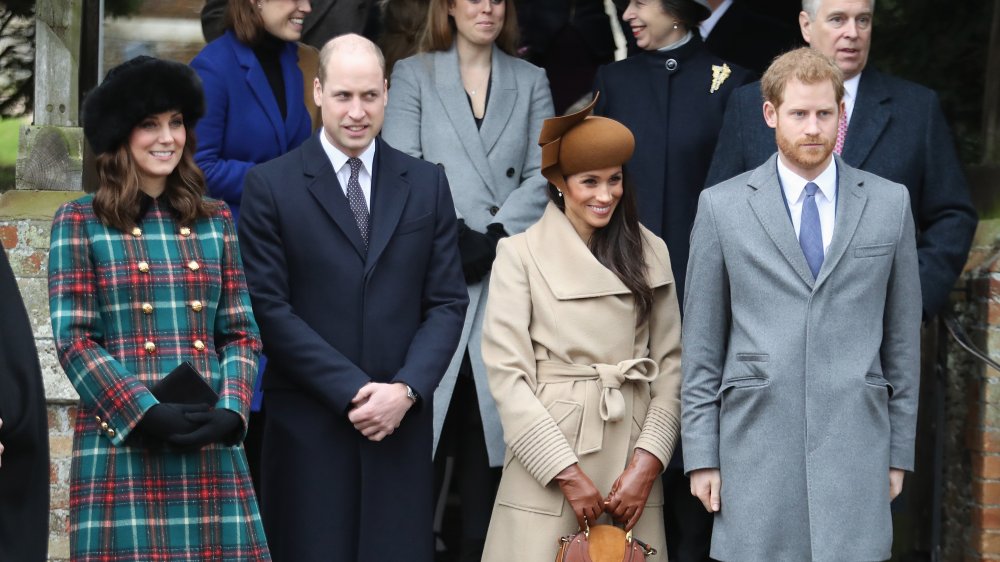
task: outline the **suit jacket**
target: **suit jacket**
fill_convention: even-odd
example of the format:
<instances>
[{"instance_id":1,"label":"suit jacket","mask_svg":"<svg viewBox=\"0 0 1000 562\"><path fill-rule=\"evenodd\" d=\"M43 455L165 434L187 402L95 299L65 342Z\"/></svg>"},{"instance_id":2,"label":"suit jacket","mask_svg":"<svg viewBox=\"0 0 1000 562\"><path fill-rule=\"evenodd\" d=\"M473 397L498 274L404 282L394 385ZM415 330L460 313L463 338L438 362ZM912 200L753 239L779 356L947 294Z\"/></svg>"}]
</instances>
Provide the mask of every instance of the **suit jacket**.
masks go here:
<instances>
[{"instance_id":1,"label":"suit jacket","mask_svg":"<svg viewBox=\"0 0 1000 562\"><path fill-rule=\"evenodd\" d=\"M616 119L628 127L635 136L637 150L625 167L629 180L635 187L641 223L662 238L670 249L679 298L683 298L684 276L688 255L688 241L695 214L698 195L703 187L717 139L727 101L732 92L750 80L749 72L730 64L731 74L716 92L710 92L713 79L713 67L727 64L707 49L695 34L687 44L666 52L642 52L627 59L599 68L593 90L600 93L594 113Z\"/></svg>"},{"instance_id":2,"label":"suit jacket","mask_svg":"<svg viewBox=\"0 0 1000 562\"><path fill-rule=\"evenodd\" d=\"M0 324L0 419L4 420L0 432L0 442L5 446L0 471L0 560L15 560L29 562L45 561L48 547L49 509L49 459L47 414L40 365L29 319L5 251L0 251L0 310L4 311Z\"/></svg>"},{"instance_id":3,"label":"suit jacket","mask_svg":"<svg viewBox=\"0 0 1000 562\"><path fill-rule=\"evenodd\" d=\"M346 33L361 33L365 31L373 0L311 0L311 13L306 15L303 25L302 41L320 50L328 40L338 35ZM201 21L203 33L206 42L213 41L225 32L224 23L225 8L229 0L206 0L201 12Z\"/></svg>"},{"instance_id":4,"label":"suit jacket","mask_svg":"<svg viewBox=\"0 0 1000 562\"><path fill-rule=\"evenodd\" d=\"M964 265L977 222L977 216L970 199L966 180L936 94L929 89L868 68L862 73L856 102L841 155L846 163L907 187L917 230L924 317L932 317L947 303L949 293ZM736 91L729 102L706 185L713 185L760 165L776 150L774 131L764 123L759 85L754 83Z\"/></svg>"},{"instance_id":5,"label":"suit jacket","mask_svg":"<svg viewBox=\"0 0 1000 562\"><path fill-rule=\"evenodd\" d=\"M489 562L548 560L554 550L553 538L570 533L577 525L572 509L552 477L577 461L605 497L638 446L653 454L665 465L670 459L679 430L680 318L667 249L662 240L642 228L648 282L653 290L653 302L647 321L637 325L634 298L618 277L596 259L562 211L550 203L540 221L523 233L501 241L492 280L482 347L489 371L489 385L500 411L508 449L482 560ZM646 558L651 562L665 560L662 483L657 477L634 534L660 549L661 556Z\"/></svg>"},{"instance_id":6,"label":"suit jacket","mask_svg":"<svg viewBox=\"0 0 1000 562\"><path fill-rule=\"evenodd\" d=\"M510 235L522 232L540 217L547 201L546 181L540 173L541 153L537 141L543 120L553 115L552 101L544 71L527 62L512 57L493 46L490 96L481 129L477 129L460 77L457 52L454 47L448 51L421 54L398 62L393 73L383 135L384 139L407 154L440 165L447 175L457 213L471 229L484 233L490 223L500 223ZM435 394L435 448L445 419L459 369L467 346L472 364L487 450L491 466L500 466L504 455L501 424L487 386L480 345L484 305L487 300L489 276L469 287L470 303L459 348Z\"/></svg>"},{"instance_id":7,"label":"suit jacket","mask_svg":"<svg viewBox=\"0 0 1000 562\"><path fill-rule=\"evenodd\" d=\"M274 158L301 144L311 133L311 117L304 103L304 79L298 65L298 45L289 41L280 56L287 108L284 120L261 65L250 47L238 40L232 31L227 31L222 37L205 46L190 63L203 81L207 111L195 128L198 143L195 160L204 173L209 194L228 203L238 223L244 178L251 166Z\"/></svg>"},{"instance_id":8,"label":"suit jacket","mask_svg":"<svg viewBox=\"0 0 1000 562\"><path fill-rule=\"evenodd\" d=\"M264 432L262 498L265 527L275 560L404 560L429 561L433 559L431 433L432 395L456 348L468 300L457 249L457 230L453 203L444 173L436 166L407 156L378 139L373 174L369 246L366 253L354 216L319 139L319 132L294 151L251 170L246 179L243 215L239 227L251 295L269 360L264 373L265 404L268 414ZM370 442L345 417L358 390L369 381L406 383L422 397L394 433L380 443ZM387 527L395 530L391 541L384 540Z\"/></svg>"},{"instance_id":9,"label":"suit jacket","mask_svg":"<svg viewBox=\"0 0 1000 562\"><path fill-rule=\"evenodd\" d=\"M709 50L719 57L748 69L760 77L776 56L804 44L798 25L794 20L787 23L761 15L749 8L740 0L735 0L715 25L705 42Z\"/></svg>"},{"instance_id":10,"label":"suit jacket","mask_svg":"<svg viewBox=\"0 0 1000 562\"><path fill-rule=\"evenodd\" d=\"M837 208L833 238L817 278L812 277L788 214L774 156L758 168L704 191L700 199L687 274L691 285L700 289L686 294L683 342L682 432L685 469L720 468L722 481L721 511L715 516L711 556L720 560L760 561L781 560L888 560L892 536L888 483L889 467L912 470L919 380L920 310L915 304L920 295L914 227L906 188L851 167L838 157Z\"/></svg>"}]
</instances>

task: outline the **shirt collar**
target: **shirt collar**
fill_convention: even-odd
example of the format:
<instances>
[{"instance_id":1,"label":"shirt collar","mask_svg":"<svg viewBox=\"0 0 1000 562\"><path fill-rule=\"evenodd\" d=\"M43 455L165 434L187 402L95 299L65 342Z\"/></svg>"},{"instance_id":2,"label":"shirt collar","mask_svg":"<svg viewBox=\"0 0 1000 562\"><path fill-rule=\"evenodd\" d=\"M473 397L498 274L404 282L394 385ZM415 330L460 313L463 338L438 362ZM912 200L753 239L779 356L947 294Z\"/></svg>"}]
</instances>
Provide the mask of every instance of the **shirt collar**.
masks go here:
<instances>
[{"instance_id":1,"label":"shirt collar","mask_svg":"<svg viewBox=\"0 0 1000 562\"><path fill-rule=\"evenodd\" d=\"M347 163L349 156L345 154L331 143L327 137L324 129L321 129L319 135L321 144L330 161L335 173L338 173ZM362 162L364 170L368 172L369 176L373 176L372 172L375 153L375 141L373 140L369 145L358 157Z\"/></svg>"},{"instance_id":2,"label":"shirt collar","mask_svg":"<svg viewBox=\"0 0 1000 562\"><path fill-rule=\"evenodd\" d=\"M688 31L682 38L675 42L667 45L656 50L662 52L671 51L687 44L692 39L693 35L692 31Z\"/></svg>"},{"instance_id":3,"label":"shirt collar","mask_svg":"<svg viewBox=\"0 0 1000 562\"><path fill-rule=\"evenodd\" d=\"M857 98L857 94L861 75L859 72L859 74L849 79L844 81L845 97L853 100Z\"/></svg>"},{"instance_id":4,"label":"shirt collar","mask_svg":"<svg viewBox=\"0 0 1000 562\"><path fill-rule=\"evenodd\" d=\"M713 30L715 26L732 4L733 0L725 0L715 9L714 9L709 17L703 21L699 25L702 38L706 39Z\"/></svg>"},{"instance_id":5,"label":"shirt collar","mask_svg":"<svg viewBox=\"0 0 1000 562\"><path fill-rule=\"evenodd\" d=\"M779 156L777 163L778 173L782 188L787 201L791 204L800 202L805 196L805 185L810 182L800 176L787 167ZM812 182L818 186L818 191L828 201L835 201L836 193L837 174L835 158L831 157L829 164Z\"/></svg>"}]
</instances>

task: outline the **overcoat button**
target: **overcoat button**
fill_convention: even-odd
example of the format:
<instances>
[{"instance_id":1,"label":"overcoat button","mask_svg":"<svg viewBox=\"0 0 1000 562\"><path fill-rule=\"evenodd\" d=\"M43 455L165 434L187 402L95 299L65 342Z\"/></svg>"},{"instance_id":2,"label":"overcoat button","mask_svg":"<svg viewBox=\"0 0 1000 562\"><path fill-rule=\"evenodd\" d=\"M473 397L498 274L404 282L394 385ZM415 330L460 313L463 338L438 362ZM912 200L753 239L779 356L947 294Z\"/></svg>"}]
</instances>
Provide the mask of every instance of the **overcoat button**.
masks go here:
<instances>
[{"instance_id":1,"label":"overcoat button","mask_svg":"<svg viewBox=\"0 0 1000 562\"><path fill-rule=\"evenodd\" d=\"M150 269L148 262L142 261L141 260L138 264L138 270L143 273L148 273Z\"/></svg>"},{"instance_id":2,"label":"overcoat button","mask_svg":"<svg viewBox=\"0 0 1000 562\"><path fill-rule=\"evenodd\" d=\"M116 433L114 429L112 428L107 430L107 435L112 438L116 435Z\"/></svg>"},{"instance_id":3,"label":"overcoat button","mask_svg":"<svg viewBox=\"0 0 1000 562\"><path fill-rule=\"evenodd\" d=\"M154 309L151 303L146 302L142 304L142 309L143 313L148 315L152 313Z\"/></svg>"},{"instance_id":4,"label":"overcoat button","mask_svg":"<svg viewBox=\"0 0 1000 562\"><path fill-rule=\"evenodd\" d=\"M142 235L142 230L138 227L134 227L131 231L132 236L137 237L141 237Z\"/></svg>"},{"instance_id":5,"label":"overcoat button","mask_svg":"<svg viewBox=\"0 0 1000 562\"><path fill-rule=\"evenodd\" d=\"M155 353L156 349L156 345L152 342L151 341L147 341L144 345L144 350L145 350L147 354L151 354Z\"/></svg>"},{"instance_id":6,"label":"overcoat button","mask_svg":"<svg viewBox=\"0 0 1000 562\"><path fill-rule=\"evenodd\" d=\"M191 309L195 312L199 312L203 309L203 305L201 301L197 300L195 300L190 303Z\"/></svg>"},{"instance_id":7,"label":"overcoat button","mask_svg":"<svg viewBox=\"0 0 1000 562\"><path fill-rule=\"evenodd\" d=\"M195 340L193 344L194 348L198 351L203 351L206 347L204 343L200 340Z\"/></svg>"},{"instance_id":8,"label":"overcoat button","mask_svg":"<svg viewBox=\"0 0 1000 562\"><path fill-rule=\"evenodd\" d=\"M188 227L182 227L179 232L182 236L187 237L191 235L191 229Z\"/></svg>"},{"instance_id":9,"label":"overcoat button","mask_svg":"<svg viewBox=\"0 0 1000 562\"><path fill-rule=\"evenodd\" d=\"M676 70L678 66L678 62L675 59L671 58L665 61L665 68L670 71Z\"/></svg>"},{"instance_id":10,"label":"overcoat button","mask_svg":"<svg viewBox=\"0 0 1000 562\"><path fill-rule=\"evenodd\" d=\"M200 267L200 266L197 261L193 260L187 264L187 267L192 271L197 271Z\"/></svg>"},{"instance_id":11,"label":"overcoat button","mask_svg":"<svg viewBox=\"0 0 1000 562\"><path fill-rule=\"evenodd\" d=\"M495 216L499 211L501 209L497 206L491 206L489 209L490 215Z\"/></svg>"},{"instance_id":12,"label":"overcoat button","mask_svg":"<svg viewBox=\"0 0 1000 562\"><path fill-rule=\"evenodd\" d=\"M106 431L109 429L109 425L105 422L102 422L100 425L102 429Z\"/></svg>"},{"instance_id":13,"label":"overcoat button","mask_svg":"<svg viewBox=\"0 0 1000 562\"><path fill-rule=\"evenodd\" d=\"M514 176L515 172L514 168L508 168L506 172L507 177L510 178Z\"/></svg>"}]
</instances>

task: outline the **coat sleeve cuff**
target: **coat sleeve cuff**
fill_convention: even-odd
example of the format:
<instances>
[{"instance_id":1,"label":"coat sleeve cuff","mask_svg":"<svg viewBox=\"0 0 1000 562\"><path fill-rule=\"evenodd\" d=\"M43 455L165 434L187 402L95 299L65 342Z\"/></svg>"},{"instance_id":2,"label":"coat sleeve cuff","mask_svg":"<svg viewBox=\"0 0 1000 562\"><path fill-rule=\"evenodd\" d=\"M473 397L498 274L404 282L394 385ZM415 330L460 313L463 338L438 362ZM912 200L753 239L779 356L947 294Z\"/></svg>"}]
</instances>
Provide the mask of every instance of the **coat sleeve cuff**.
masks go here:
<instances>
[{"instance_id":1,"label":"coat sleeve cuff","mask_svg":"<svg viewBox=\"0 0 1000 562\"><path fill-rule=\"evenodd\" d=\"M914 457L915 455L913 446L899 446L892 444L890 452L890 468L894 468L912 472L914 469Z\"/></svg>"},{"instance_id":2,"label":"coat sleeve cuff","mask_svg":"<svg viewBox=\"0 0 1000 562\"><path fill-rule=\"evenodd\" d=\"M557 474L567 467L578 462L577 457L563 434L555 422L550 416L544 416L526 430L510 444L511 450L525 468L542 486L546 486Z\"/></svg>"},{"instance_id":3,"label":"coat sleeve cuff","mask_svg":"<svg viewBox=\"0 0 1000 562\"><path fill-rule=\"evenodd\" d=\"M717 439L708 438L703 435L693 437L685 435L683 438L683 455L684 471L686 475L695 470L706 468L720 468Z\"/></svg>"},{"instance_id":4,"label":"coat sleeve cuff","mask_svg":"<svg viewBox=\"0 0 1000 562\"><path fill-rule=\"evenodd\" d=\"M655 455L666 468L672 455L674 447L679 436L680 423L677 416L660 407L652 406L648 411L642 430L635 444L635 448L641 448Z\"/></svg>"}]
</instances>

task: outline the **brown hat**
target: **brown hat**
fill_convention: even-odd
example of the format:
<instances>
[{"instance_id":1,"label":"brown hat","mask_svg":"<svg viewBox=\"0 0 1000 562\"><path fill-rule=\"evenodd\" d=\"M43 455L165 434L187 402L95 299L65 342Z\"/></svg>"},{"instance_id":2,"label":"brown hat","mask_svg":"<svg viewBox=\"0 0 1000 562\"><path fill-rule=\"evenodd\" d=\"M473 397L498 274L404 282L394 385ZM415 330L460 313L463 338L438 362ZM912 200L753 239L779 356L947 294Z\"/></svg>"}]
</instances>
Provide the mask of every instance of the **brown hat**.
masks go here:
<instances>
[{"instance_id":1,"label":"brown hat","mask_svg":"<svg viewBox=\"0 0 1000 562\"><path fill-rule=\"evenodd\" d=\"M565 189L565 176L589 170L595 170L622 165L630 159L634 150L634 136L627 127L612 119L590 115L598 98L599 92L587 107L574 114L551 118L544 120L538 143L542 148L541 174L560 190Z\"/></svg>"}]
</instances>

